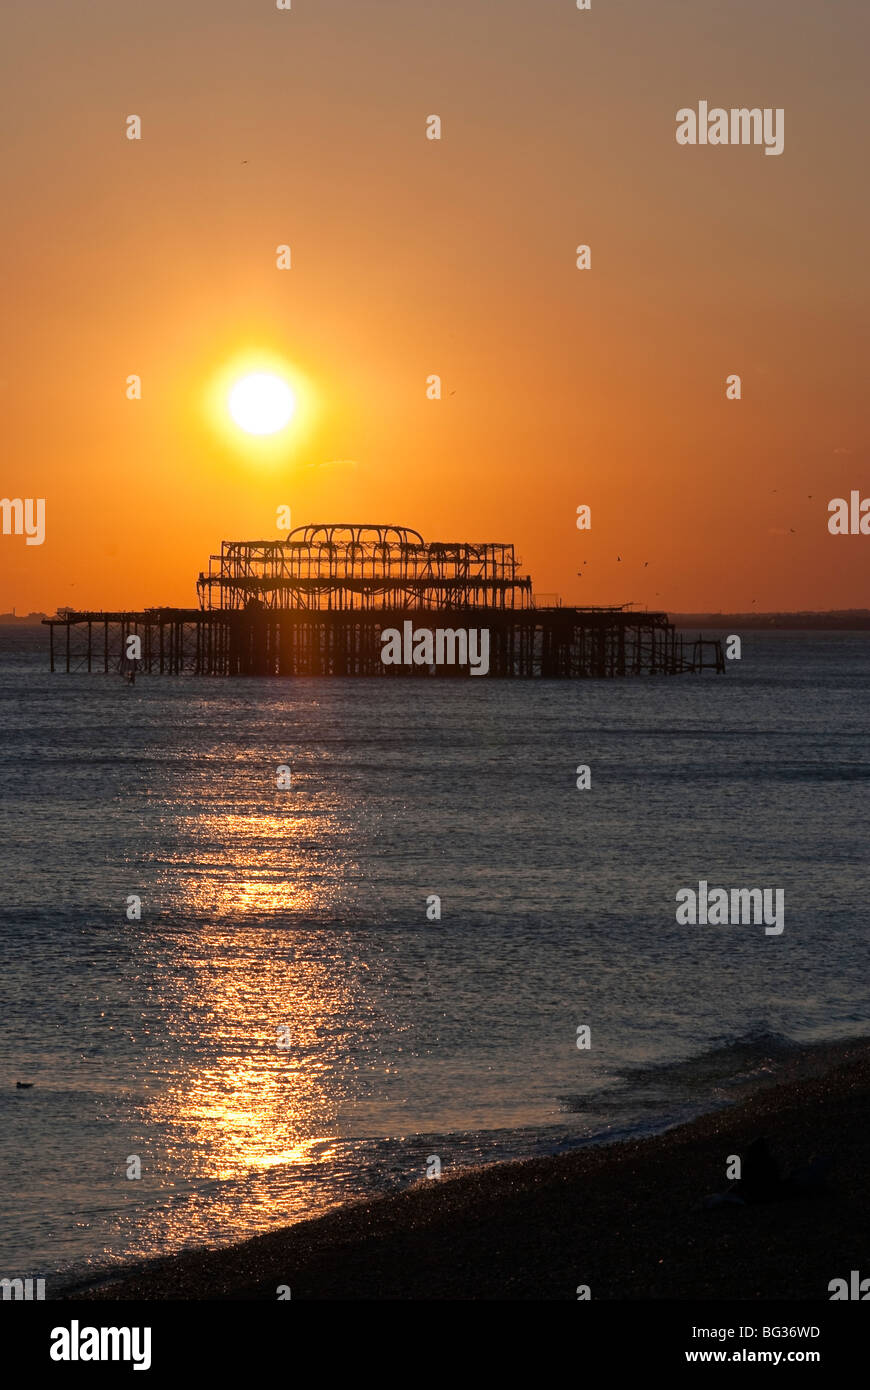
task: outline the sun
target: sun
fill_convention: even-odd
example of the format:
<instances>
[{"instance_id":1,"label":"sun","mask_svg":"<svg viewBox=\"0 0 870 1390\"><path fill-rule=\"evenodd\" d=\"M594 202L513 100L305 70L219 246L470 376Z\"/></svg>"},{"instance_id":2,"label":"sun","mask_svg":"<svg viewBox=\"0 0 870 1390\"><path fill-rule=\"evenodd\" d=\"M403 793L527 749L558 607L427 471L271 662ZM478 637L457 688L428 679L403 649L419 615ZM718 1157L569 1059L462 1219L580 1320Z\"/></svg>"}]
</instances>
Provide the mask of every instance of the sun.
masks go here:
<instances>
[{"instance_id":1,"label":"sun","mask_svg":"<svg viewBox=\"0 0 870 1390\"><path fill-rule=\"evenodd\" d=\"M296 410L296 397L287 383L272 373L258 372L244 376L233 385L228 397L228 407L230 415L236 424L247 433L255 435L271 435L283 429L292 418Z\"/></svg>"},{"instance_id":2,"label":"sun","mask_svg":"<svg viewBox=\"0 0 870 1390\"><path fill-rule=\"evenodd\" d=\"M199 417L231 461L249 469L279 469L302 457L311 444L311 438L319 413L319 393L304 367L269 343L252 341L240 346L235 332L236 344L218 343L203 380L199 401Z\"/></svg>"}]
</instances>

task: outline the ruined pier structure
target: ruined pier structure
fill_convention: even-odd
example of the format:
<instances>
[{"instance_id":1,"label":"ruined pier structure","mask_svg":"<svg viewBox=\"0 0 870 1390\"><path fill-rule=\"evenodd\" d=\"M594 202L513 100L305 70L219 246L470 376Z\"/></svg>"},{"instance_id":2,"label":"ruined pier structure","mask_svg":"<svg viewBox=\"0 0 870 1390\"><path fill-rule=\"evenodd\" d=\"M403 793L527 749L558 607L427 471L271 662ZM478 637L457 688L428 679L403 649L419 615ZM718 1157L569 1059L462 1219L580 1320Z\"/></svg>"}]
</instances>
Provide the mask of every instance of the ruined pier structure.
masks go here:
<instances>
[{"instance_id":1,"label":"ruined pier structure","mask_svg":"<svg viewBox=\"0 0 870 1390\"><path fill-rule=\"evenodd\" d=\"M635 610L631 607L578 608L538 604L510 543L425 542L416 531L397 526L337 524L301 526L280 540L225 542L197 582L198 608L149 608L139 612L61 611L49 620L52 670L109 672L127 669L127 637L141 638L137 672L174 675L347 676L468 675L468 668L384 665L380 633L411 621L416 628L489 629L491 676L574 678L678 673L698 668L665 613Z\"/></svg>"}]
</instances>

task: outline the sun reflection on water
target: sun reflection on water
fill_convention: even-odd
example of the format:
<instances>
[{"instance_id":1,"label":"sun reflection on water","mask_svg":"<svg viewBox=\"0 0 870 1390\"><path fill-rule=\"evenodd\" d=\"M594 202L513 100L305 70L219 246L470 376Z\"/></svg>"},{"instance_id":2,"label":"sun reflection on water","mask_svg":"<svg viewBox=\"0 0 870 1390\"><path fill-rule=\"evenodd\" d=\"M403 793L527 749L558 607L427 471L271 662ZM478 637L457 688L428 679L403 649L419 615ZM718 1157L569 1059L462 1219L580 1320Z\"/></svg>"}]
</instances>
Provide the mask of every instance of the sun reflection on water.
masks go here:
<instances>
[{"instance_id":1,"label":"sun reflection on water","mask_svg":"<svg viewBox=\"0 0 870 1390\"><path fill-rule=\"evenodd\" d=\"M257 1188L256 1200L262 1221L288 1220L288 1190L298 1172L332 1158L349 1101L353 1029L366 1012L364 971L336 970L337 952L346 964L356 953L347 951L344 929L320 930L320 923L341 917L341 884L334 859L324 862L324 842L335 842L335 815L323 810L316 818L278 804L274 812L227 810L224 786L220 806L212 804L207 814L177 816L158 875L167 929L160 946L157 972L161 1031L173 1038L172 1060L149 1096L148 1131L162 1135L159 1165L170 1187L207 1184L211 1207L227 1205L220 1224L250 1233L250 1210L234 1212L230 1189L258 1173L272 1176ZM286 1048L279 1045L281 1028L289 1030Z\"/></svg>"}]
</instances>

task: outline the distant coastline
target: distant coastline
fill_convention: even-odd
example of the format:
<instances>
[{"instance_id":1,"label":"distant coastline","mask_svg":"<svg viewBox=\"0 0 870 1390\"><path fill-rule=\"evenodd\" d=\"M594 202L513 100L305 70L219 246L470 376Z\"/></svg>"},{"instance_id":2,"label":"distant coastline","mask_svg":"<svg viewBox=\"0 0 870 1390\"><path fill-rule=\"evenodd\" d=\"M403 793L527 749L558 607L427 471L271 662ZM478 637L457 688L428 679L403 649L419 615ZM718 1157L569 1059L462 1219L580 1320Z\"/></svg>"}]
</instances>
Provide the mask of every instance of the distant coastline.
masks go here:
<instances>
[{"instance_id":1,"label":"distant coastline","mask_svg":"<svg viewBox=\"0 0 870 1390\"><path fill-rule=\"evenodd\" d=\"M669 618L677 628L740 629L748 628L774 630L870 630L870 609L851 609L847 610L760 613L756 612L740 613L685 613L669 612Z\"/></svg>"}]
</instances>

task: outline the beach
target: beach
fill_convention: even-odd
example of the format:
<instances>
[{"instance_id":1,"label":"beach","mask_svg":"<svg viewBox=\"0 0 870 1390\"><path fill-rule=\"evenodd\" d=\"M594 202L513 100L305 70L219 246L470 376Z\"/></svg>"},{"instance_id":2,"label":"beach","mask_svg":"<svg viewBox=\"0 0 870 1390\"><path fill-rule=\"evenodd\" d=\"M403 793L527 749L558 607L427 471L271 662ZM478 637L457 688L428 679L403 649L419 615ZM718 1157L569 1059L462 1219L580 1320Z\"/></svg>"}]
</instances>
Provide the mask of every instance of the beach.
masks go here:
<instances>
[{"instance_id":1,"label":"beach","mask_svg":"<svg viewBox=\"0 0 870 1390\"><path fill-rule=\"evenodd\" d=\"M498 1164L360 1203L224 1249L189 1251L126 1273L92 1289L68 1289L66 1297L80 1299L275 1299L282 1284L301 1299L576 1299L578 1286L587 1285L592 1299L829 1299L828 1284L857 1270L870 1275L866 1236L866 1176L870 1154L870 1039L796 1055L793 1075L734 1106L646 1139L592 1147L538 1160ZM728 1156L741 1153L761 1136L785 1171L800 1166L814 1156L830 1155L834 1162L826 1186L819 1194L748 1205L703 1206L703 1198L728 1188L725 1172Z\"/></svg>"}]
</instances>

